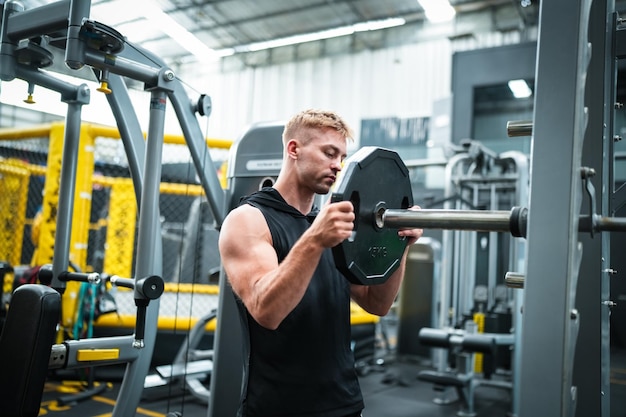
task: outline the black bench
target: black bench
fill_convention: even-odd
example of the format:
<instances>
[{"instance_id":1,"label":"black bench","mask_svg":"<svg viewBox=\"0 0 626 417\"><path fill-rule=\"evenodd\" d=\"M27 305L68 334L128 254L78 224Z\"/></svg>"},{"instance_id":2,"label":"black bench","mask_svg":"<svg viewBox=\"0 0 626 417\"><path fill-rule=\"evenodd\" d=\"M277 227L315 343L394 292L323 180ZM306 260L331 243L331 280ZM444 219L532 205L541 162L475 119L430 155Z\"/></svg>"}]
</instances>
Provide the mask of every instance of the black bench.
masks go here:
<instances>
[{"instance_id":1,"label":"black bench","mask_svg":"<svg viewBox=\"0 0 626 417\"><path fill-rule=\"evenodd\" d=\"M57 291L49 287L37 284L25 284L14 290L0 339L0 409L3 417L36 417L39 413L41 400L48 370L48 365L52 346L55 340L56 329L59 321L61 308L61 297Z\"/></svg>"}]
</instances>

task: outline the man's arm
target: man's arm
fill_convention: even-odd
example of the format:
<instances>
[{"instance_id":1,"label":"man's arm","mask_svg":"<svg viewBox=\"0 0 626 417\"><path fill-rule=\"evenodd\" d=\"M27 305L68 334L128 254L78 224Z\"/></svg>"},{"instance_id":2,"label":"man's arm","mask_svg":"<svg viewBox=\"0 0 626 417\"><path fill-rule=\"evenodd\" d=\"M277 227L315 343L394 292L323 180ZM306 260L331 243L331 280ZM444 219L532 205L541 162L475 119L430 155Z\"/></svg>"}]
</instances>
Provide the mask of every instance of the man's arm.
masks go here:
<instances>
[{"instance_id":1,"label":"man's arm","mask_svg":"<svg viewBox=\"0 0 626 417\"><path fill-rule=\"evenodd\" d=\"M244 205L232 211L226 218L220 231L219 246L221 260L234 292L240 297L251 315L261 325L269 329L276 329L282 321L295 307L303 297L324 250L339 243L351 234L354 216L350 202L325 206L311 226L294 245L285 259L279 265L267 224L261 212L252 206Z\"/></svg>"}]
</instances>

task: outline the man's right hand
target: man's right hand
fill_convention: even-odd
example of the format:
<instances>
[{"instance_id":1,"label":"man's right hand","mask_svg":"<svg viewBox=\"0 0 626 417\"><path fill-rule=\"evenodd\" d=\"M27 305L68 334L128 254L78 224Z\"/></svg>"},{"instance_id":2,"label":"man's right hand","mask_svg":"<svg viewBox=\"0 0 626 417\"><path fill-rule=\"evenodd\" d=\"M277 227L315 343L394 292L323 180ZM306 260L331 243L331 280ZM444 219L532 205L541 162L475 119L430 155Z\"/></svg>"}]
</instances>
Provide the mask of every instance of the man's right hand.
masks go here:
<instances>
[{"instance_id":1,"label":"man's right hand","mask_svg":"<svg viewBox=\"0 0 626 417\"><path fill-rule=\"evenodd\" d=\"M350 237L354 228L354 223L355 217L353 204L349 201L339 201L341 202L329 203L324 205L309 229L306 234L310 234L315 241L324 247L329 248L333 247Z\"/></svg>"}]
</instances>

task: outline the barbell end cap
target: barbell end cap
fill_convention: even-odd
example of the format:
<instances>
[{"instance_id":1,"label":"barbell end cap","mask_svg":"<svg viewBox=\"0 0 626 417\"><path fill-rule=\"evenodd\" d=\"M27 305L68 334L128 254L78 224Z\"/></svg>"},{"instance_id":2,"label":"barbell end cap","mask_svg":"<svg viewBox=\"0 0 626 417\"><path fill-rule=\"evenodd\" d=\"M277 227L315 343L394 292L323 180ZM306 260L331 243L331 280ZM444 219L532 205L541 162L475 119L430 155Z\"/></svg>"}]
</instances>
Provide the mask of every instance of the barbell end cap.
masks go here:
<instances>
[{"instance_id":1,"label":"barbell end cap","mask_svg":"<svg viewBox=\"0 0 626 417\"><path fill-rule=\"evenodd\" d=\"M525 279L525 275L521 273L513 272L510 271L505 274L505 285L509 288L520 289L524 289Z\"/></svg>"},{"instance_id":2,"label":"barbell end cap","mask_svg":"<svg viewBox=\"0 0 626 417\"><path fill-rule=\"evenodd\" d=\"M520 237L527 238L527 225L528 209L524 207L512 207L509 222L509 227L511 235L515 237Z\"/></svg>"}]
</instances>

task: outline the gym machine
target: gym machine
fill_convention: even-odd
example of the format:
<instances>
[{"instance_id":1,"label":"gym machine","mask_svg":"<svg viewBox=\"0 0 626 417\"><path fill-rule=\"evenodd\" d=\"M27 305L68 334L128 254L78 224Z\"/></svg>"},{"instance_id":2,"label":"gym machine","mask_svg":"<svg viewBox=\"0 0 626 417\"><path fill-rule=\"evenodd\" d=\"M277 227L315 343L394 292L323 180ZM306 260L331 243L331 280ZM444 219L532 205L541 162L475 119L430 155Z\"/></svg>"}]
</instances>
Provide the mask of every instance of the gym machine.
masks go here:
<instances>
[{"instance_id":1,"label":"gym machine","mask_svg":"<svg viewBox=\"0 0 626 417\"><path fill-rule=\"evenodd\" d=\"M75 181L78 173L76 157L80 127L81 107L89 103L90 92L86 84L72 85L41 69L52 65L55 60L61 60L72 70L92 68L94 77L100 82L99 91L105 93L119 129L135 188L139 217L135 278L113 278L111 283L133 288L137 312L135 335L91 339L69 340L59 345L52 345L49 333L54 333L58 320L57 303L39 302L50 320L41 320L31 324L46 328L38 342L42 348L17 357L2 354L2 389L0 393L0 409L15 410L14 416L36 416L45 379L38 375L24 375L24 384L15 384L19 379L17 358L23 364L31 360L44 365L37 368L37 373L46 372L49 360L54 366L67 369L114 364L126 364L126 370L113 413L113 417L133 415L138 405L154 348L159 306L158 297L162 291L161 267L161 246L158 202L166 104L168 99L175 111L216 223L221 225L224 196L195 114L210 115L211 105L210 98L203 94L195 102L189 99L180 81L161 59L145 49L131 43L115 30L89 18L90 1L61 1L29 10L16 1L7 1L4 5L0 35L0 78L5 83L17 78L28 81L30 96L35 85L59 92L62 100L68 105L60 182L53 261L47 272L51 288L38 285L19 291L27 293L27 297L13 296L11 311L19 312L22 304L33 297L47 300L49 290L62 295L67 280L96 282L103 277L91 274L76 274L67 271ZM148 133L145 141L123 77L143 82L146 91L151 95ZM0 342L2 348L15 340L20 340L18 327L10 317ZM15 402L28 395L28 410ZM30 315L24 314L21 321L37 319ZM13 383L23 395L7 388ZM5 373L3 369L17 369L12 373Z\"/></svg>"},{"instance_id":2,"label":"gym machine","mask_svg":"<svg viewBox=\"0 0 626 417\"><path fill-rule=\"evenodd\" d=\"M467 321L465 329L444 329L422 328L418 336L421 343L427 346L448 349L454 354L455 366L455 373L448 372L425 370L418 372L418 379L433 383L437 389L442 390L450 386L454 387L461 402L461 406L456 415L462 417L471 417L476 415L474 396L475 390L478 386L489 386L512 391L513 385L511 381L491 378L495 370L495 361L499 347L513 347L514 339L514 334L488 333L476 333L476 326L475 322ZM480 353L491 361L484 373L486 378L477 378L474 371L474 357L476 353ZM446 398L436 398L436 403L445 404L449 403Z\"/></svg>"},{"instance_id":3,"label":"gym machine","mask_svg":"<svg viewBox=\"0 0 626 417\"><path fill-rule=\"evenodd\" d=\"M437 298L439 309L438 322L434 325L439 329L462 329L469 325L476 326L478 332L501 333L513 338L516 344L520 344L522 316L519 308L522 304L520 292L509 290L501 283L505 271L523 271L526 241L506 233L451 230L443 230L442 235L442 245L446 254L446 261L442 266L440 294ZM444 210L472 211L476 216L482 211L510 213L509 207L528 203L528 157L517 151L496 153L479 142L473 141L464 141L459 152L450 158L445 170ZM440 347L433 350L435 373L446 375L458 373L465 376L471 376L472 384L477 384L481 376L487 376L485 369L492 356L481 353L476 354L451 348ZM519 349L498 346L496 369L509 380L514 377ZM436 394L433 401L438 404L446 404L456 399L450 391L454 386L432 380ZM456 367L459 357L465 359L470 356L475 359L475 366L463 370ZM511 410L515 409L517 393L513 392ZM462 400L468 396L456 395ZM443 381L456 381L452 378Z\"/></svg>"},{"instance_id":4,"label":"gym machine","mask_svg":"<svg viewBox=\"0 0 626 417\"><path fill-rule=\"evenodd\" d=\"M211 383L208 416L233 416L237 414L241 393L243 366L243 340L238 308L236 304L235 297L223 270L220 274L217 323L214 342L214 359ZM273 186L282 165L282 133L284 125L280 123L259 123L250 127L231 147L227 173L228 183L225 201L225 213L239 206L239 199L266 186Z\"/></svg>"},{"instance_id":5,"label":"gym machine","mask_svg":"<svg viewBox=\"0 0 626 417\"><path fill-rule=\"evenodd\" d=\"M147 376L144 385L144 389L149 394L150 389L168 385L177 389L183 395L188 392L199 401L208 404L210 396L210 392L203 382L211 375L213 368L213 349L198 349L205 332L206 325L217 317L217 311L214 309L200 318L192 328L178 350L171 364L156 366L156 373Z\"/></svg>"}]
</instances>

